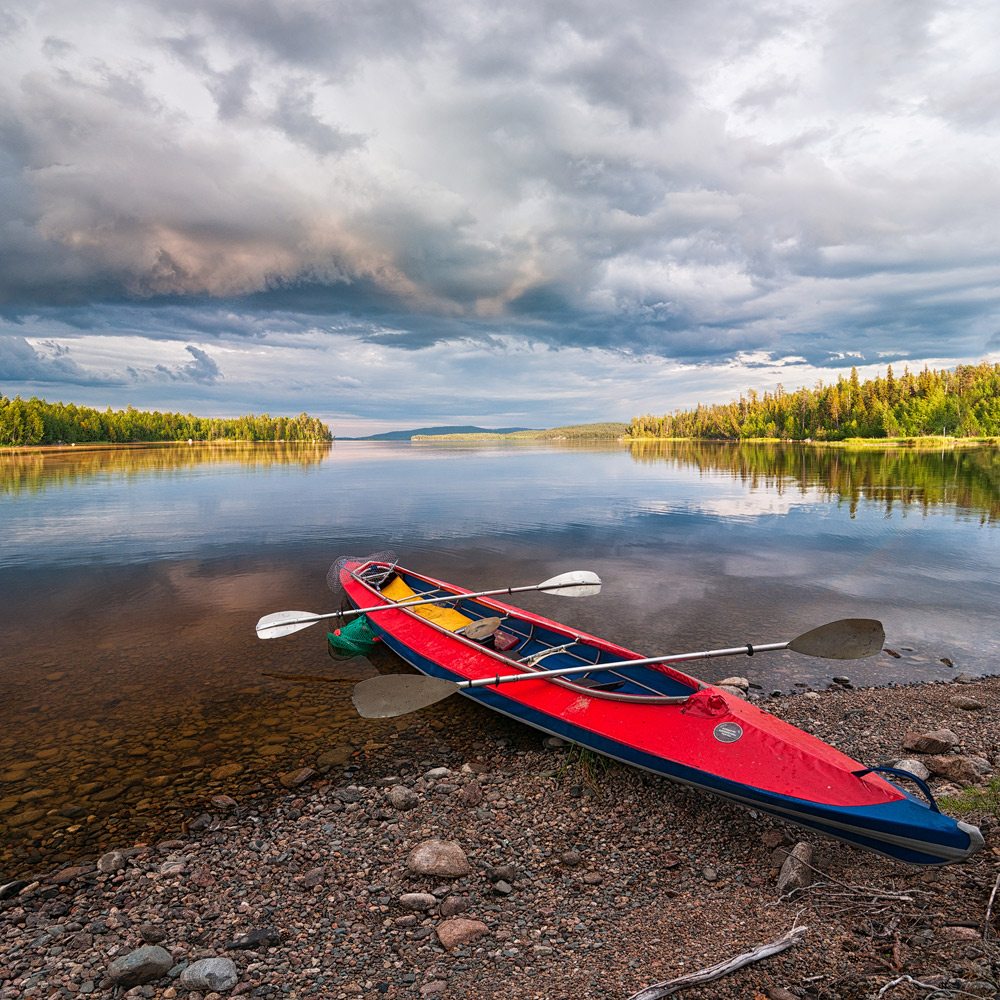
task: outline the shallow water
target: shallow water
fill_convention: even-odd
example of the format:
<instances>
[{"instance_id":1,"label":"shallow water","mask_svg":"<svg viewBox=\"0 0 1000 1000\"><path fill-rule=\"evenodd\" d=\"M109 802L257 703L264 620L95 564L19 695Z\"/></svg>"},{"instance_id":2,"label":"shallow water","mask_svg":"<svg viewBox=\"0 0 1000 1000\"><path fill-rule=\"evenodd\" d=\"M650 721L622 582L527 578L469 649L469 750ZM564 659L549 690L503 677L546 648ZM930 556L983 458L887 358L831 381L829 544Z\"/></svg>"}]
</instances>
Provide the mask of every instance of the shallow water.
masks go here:
<instances>
[{"instance_id":1,"label":"shallow water","mask_svg":"<svg viewBox=\"0 0 1000 1000\"><path fill-rule=\"evenodd\" d=\"M337 556L393 548L405 564L477 590L534 583L568 569L594 569L606 583L600 597L574 600L539 594L521 595L522 606L652 655L783 640L823 622L850 616L879 617L898 656L844 664L784 654L703 662L693 671L711 681L740 672L764 690L826 686L834 675L847 674L855 684L900 683L995 671L1000 565L1000 463L995 450L841 452L799 446L498 444L477 445L351 443L322 446L168 447L0 457L0 595L6 636L0 671L4 724L0 739L0 834L10 866L20 867L141 830L169 804L192 811L211 791L267 789L281 772L315 761L323 749L391 745L407 728L469 717L478 725L505 725L472 706L440 704L414 720L358 721L349 703L350 681L372 672L368 663L336 664L326 656L321 626L269 643L256 640L252 626L260 614L290 608L323 612L340 606L324 585L327 568ZM219 767L242 768L229 779L212 778Z\"/></svg>"}]
</instances>

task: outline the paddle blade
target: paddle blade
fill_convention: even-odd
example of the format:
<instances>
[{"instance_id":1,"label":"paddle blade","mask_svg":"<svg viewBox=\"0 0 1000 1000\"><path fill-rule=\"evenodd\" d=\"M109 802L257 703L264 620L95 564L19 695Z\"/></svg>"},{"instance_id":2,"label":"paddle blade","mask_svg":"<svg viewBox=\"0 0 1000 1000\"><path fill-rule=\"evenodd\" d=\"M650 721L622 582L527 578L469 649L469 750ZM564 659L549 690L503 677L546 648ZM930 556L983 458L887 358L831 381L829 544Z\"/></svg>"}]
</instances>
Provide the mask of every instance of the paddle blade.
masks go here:
<instances>
[{"instance_id":1,"label":"paddle blade","mask_svg":"<svg viewBox=\"0 0 1000 1000\"><path fill-rule=\"evenodd\" d=\"M799 636L788 644L791 650L811 656L832 659L849 660L869 657L881 651L885 641L885 633L881 621L869 619L843 619L821 626Z\"/></svg>"},{"instance_id":2,"label":"paddle blade","mask_svg":"<svg viewBox=\"0 0 1000 1000\"><path fill-rule=\"evenodd\" d=\"M599 594L601 589L601 580L595 573L588 571L572 571L550 579L538 585L536 589L552 594L563 596L576 597L591 596Z\"/></svg>"},{"instance_id":3,"label":"paddle blade","mask_svg":"<svg viewBox=\"0 0 1000 1000\"><path fill-rule=\"evenodd\" d=\"M500 626L502 620L498 617L490 617L477 620L459 631L468 638L478 641L486 638L494 633Z\"/></svg>"},{"instance_id":4,"label":"paddle blade","mask_svg":"<svg viewBox=\"0 0 1000 1000\"><path fill-rule=\"evenodd\" d=\"M258 638L265 639L275 638L293 633L306 628L317 622L320 618L311 612L297 611L282 611L263 616L256 625L256 631Z\"/></svg>"},{"instance_id":5,"label":"paddle blade","mask_svg":"<svg viewBox=\"0 0 1000 1000\"><path fill-rule=\"evenodd\" d=\"M443 700L460 689L456 683L447 680L419 675L379 675L360 682L354 689L352 700L359 714L366 718L391 718L409 713Z\"/></svg>"}]
</instances>

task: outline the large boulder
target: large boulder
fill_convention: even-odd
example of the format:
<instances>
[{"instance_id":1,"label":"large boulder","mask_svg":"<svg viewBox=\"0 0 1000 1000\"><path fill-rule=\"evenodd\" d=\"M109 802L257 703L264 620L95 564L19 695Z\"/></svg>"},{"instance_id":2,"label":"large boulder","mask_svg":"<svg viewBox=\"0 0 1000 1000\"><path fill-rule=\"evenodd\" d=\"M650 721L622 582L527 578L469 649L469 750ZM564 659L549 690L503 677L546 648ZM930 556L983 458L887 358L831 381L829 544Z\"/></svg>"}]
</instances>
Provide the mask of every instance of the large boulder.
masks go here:
<instances>
[{"instance_id":1,"label":"large boulder","mask_svg":"<svg viewBox=\"0 0 1000 1000\"><path fill-rule=\"evenodd\" d=\"M980 780L981 776L978 770L971 760L965 757L953 755L940 755L926 758L924 763L933 774L943 777L960 785L967 786L977 784Z\"/></svg>"}]
</instances>

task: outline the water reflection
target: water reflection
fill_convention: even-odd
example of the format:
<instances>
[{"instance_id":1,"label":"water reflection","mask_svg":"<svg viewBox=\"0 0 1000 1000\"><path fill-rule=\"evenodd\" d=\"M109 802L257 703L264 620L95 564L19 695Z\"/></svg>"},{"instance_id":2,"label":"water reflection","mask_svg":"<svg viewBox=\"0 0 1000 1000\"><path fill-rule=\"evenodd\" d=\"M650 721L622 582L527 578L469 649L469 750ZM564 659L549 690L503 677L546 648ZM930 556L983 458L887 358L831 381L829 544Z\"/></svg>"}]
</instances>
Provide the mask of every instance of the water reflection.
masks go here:
<instances>
[{"instance_id":1,"label":"water reflection","mask_svg":"<svg viewBox=\"0 0 1000 1000\"><path fill-rule=\"evenodd\" d=\"M325 442L260 444L236 442L199 442L186 446L149 444L108 447L83 447L0 452L0 496L39 492L46 489L71 488L100 477L123 479L149 475L160 475L205 465L235 464L253 469L296 465L306 468L316 465L330 454L333 444Z\"/></svg>"},{"instance_id":2,"label":"water reflection","mask_svg":"<svg viewBox=\"0 0 1000 1000\"><path fill-rule=\"evenodd\" d=\"M351 671L328 660L320 627L266 644L255 640L252 624L264 613L285 609L334 610L324 577L336 556L393 547L406 565L476 590L534 583L568 569L591 569L606 581L601 596L583 601L526 593L513 603L652 655L784 640L837 617L878 617L900 655L845 665L788 654L701 663L695 672L709 681L743 672L764 690L822 686L843 671L857 684L921 681L996 670L1000 457L995 449L928 452L710 443L563 442L335 443L331 445L179 446L0 457L0 602L6 622L0 680L5 710L0 735L0 870L36 871L40 858L99 848L150 829L157 817L201 810L210 793L281 793L279 774L333 756L341 769L353 752L428 759L430 734L492 731L509 724L461 701L395 722L360 721L349 704Z\"/></svg>"},{"instance_id":3,"label":"water reflection","mask_svg":"<svg viewBox=\"0 0 1000 1000\"><path fill-rule=\"evenodd\" d=\"M962 516L972 516L984 524L1000 521L1000 449L984 447L926 451L903 447L850 449L811 446L806 444L637 441L627 445L634 460L644 464L666 463L677 468L696 468L704 472L724 473L753 490L761 490L780 497L792 491L817 492L819 499L848 503L852 518L863 500L880 504L889 516L897 509L906 512L912 510L951 509Z\"/></svg>"}]
</instances>

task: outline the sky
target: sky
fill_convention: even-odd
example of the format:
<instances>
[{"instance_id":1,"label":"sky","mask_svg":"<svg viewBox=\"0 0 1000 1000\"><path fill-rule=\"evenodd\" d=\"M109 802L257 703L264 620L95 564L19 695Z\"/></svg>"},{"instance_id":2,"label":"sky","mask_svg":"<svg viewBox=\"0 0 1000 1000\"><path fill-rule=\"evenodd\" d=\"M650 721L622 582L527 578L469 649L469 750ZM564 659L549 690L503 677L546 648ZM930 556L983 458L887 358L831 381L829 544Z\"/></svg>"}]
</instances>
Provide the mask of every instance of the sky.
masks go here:
<instances>
[{"instance_id":1,"label":"sky","mask_svg":"<svg viewBox=\"0 0 1000 1000\"><path fill-rule=\"evenodd\" d=\"M616 0L350 0L13 0L0 6L0 393L114 408L176 410L210 416L311 413L341 436L439 424L552 427L725 402L746 391L811 386L858 368L859 375L1000 360L1000 6L993 0Z\"/></svg>"}]
</instances>

